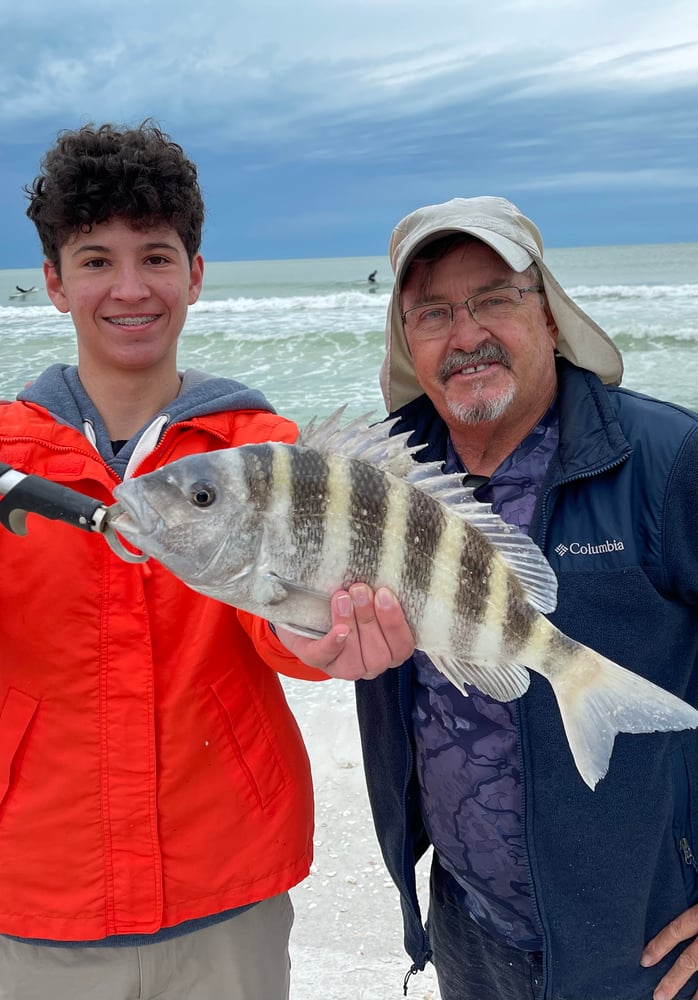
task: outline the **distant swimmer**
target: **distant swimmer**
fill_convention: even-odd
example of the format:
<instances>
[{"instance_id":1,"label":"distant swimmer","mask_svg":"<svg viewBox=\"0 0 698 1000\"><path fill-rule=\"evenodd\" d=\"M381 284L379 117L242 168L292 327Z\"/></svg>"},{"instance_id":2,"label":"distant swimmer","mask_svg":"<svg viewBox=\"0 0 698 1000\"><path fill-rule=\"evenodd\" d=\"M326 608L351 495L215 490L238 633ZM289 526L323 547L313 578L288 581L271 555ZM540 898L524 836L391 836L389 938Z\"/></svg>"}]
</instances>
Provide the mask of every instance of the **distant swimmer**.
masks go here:
<instances>
[{"instance_id":1,"label":"distant swimmer","mask_svg":"<svg viewBox=\"0 0 698 1000\"><path fill-rule=\"evenodd\" d=\"M22 299L27 295L34 292L38 291L38 286L32 286L28 288L23 288L16 284L16 292L12 293L9 297L11 299Z\"/></svg>"},{"instance_id":2,"label":"distant swimmer","mask_svg":"<svg viewBox=\"0 0 698 1000\"><path fill-rule=\"evenodd\" d=\"M375 283L376 281L377 270L375 270L369 274L367 280L372 283Z\"/></svg>"}]
</instances>

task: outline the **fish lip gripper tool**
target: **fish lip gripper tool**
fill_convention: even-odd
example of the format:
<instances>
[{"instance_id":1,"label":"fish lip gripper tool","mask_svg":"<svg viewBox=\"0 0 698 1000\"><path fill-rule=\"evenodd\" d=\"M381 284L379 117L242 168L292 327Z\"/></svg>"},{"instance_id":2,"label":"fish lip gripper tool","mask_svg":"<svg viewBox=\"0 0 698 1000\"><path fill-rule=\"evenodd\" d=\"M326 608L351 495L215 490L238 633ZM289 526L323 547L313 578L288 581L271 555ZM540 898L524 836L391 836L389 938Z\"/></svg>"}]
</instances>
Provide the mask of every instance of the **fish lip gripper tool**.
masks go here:
<instances>
[{"instance_id":1,"label":"fish lip gripper tool","mask_svg":"<svg viewBox=\"0 0 698 1000\"><path fill-rule=\"evenodd\" d=\"M0 463L0 523L10 532L20 536L27 534L26 517L30 512L52 520L58 520L86 531L102 534L114 552L127 562L144 562L147 556L133 553L124 547L110 523L110 508L93 498L41 477L20 472L5 463Z\"/></svg>"}]
</instances>

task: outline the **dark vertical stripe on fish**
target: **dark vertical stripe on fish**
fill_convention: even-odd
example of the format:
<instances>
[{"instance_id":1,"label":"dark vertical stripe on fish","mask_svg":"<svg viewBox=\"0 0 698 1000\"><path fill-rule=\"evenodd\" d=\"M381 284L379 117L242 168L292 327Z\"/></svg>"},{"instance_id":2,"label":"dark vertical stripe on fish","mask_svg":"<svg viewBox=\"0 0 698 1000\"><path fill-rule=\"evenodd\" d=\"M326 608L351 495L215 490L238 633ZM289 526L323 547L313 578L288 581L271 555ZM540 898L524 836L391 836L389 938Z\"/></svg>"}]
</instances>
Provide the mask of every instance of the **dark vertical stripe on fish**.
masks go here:
<instances>
[{"instance_id":1,"label":"dark vertical stripe on fish","mask_svg":"<svg viewBox=\"0 0 698 1000\"><path fill-rule=\"evenodd\" d=\"M455 645L468 649L473 646L479 624L486 618L493 560L496 555L490 544L478 530L464 522L463 542L460 557L460 577L455 600L454 629L453 641Z\"/></svg>"},{"instance_id":2,"label":"dark vertical stripe on fish","mask_svg":"<svg viewBox=\"0 0 698 1000\"><path fill-rule=\"evenodd\" d=\"M243 457L244 479L246 488L252 504L257 510L265 511L269 504L269 499L274 487L273 462L273 450L269 444L257 444L240 447L240 453Z\"/></svg>"},{"instance_id":3,"label":"dark vertical stripe on fish","mask_svg":"<svg viewBox=\"0 0 698 1000\"><path fill-rule=\"evenodd\" d=\"M528 603L522 585L512 572L508 579L507 588L506 617L504 631L503 656L507 662L514 662L528 640L534 628L539 613Z\"/></svg>"},{"instance_id":4,"label":"dark vertical stripe on fish","mask_svg":"<svg viewBox=\"0 0 698 1000\"><path fill-rule=\"evenodd\" d=\"M347 567L347 583L360 581L373 585L378 573L388 513L389 495L392 485L383 472L368 463L352 461L350 465L351 492L350 507L351 536Z\"/></svg>"},{"instance_id":5,"label":"dark vertical stripe on fish","mask_svg":"<svg viewBox=\"0 0 698 1000\"><path fill-rule=\"evenodd\" d=\"M311 449L289 448L291 459L291 507L289 513L289 524L291 540L302 555L302 561L310 584L321 561L326 527L326 512L328 503L329 473L327 462L319 452Z\"/></svg>"},{"instance_id":6,"label":"dark vertical stripe on fish","mask_svg":"<svg viewBox=\"0 0 698 1000\"><path fill-rule=\"evenodd\" d=\"M446 512L431 497L416 488L409 491L409 502L406 520L404 527L405 541L404 561L399 590L409 608L410 620L417 628L422 620L424 608L429 596L436 555L446 523Z\"/></svg>"}]
</instances>

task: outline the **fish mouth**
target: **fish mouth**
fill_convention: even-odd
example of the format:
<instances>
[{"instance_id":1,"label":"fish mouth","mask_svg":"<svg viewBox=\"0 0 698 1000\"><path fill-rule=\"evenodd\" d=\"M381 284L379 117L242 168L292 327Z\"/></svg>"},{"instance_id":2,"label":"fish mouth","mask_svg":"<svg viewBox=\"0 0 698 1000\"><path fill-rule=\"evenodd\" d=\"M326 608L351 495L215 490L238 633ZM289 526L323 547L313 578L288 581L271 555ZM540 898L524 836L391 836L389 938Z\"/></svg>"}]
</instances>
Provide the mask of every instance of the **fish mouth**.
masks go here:
<instances>
[{"instance_id":1,"label":"fish mouth","mask_svg":"<svg viewBox=\"0 0 698 1000\"><path fill-rule=\"evenodd\" d=\"M182 548L188 537L187 525L168 524L167 518L142 492L135 497L128 495L128 484L124 483L114 489L115 503L109 508L108 527L145 554L154 558L187 583L211 576L213 585L219 580L214 571L216 562L220 555L217 545L209 552L199 551L200 565L191 567L187 550ZM224 569L222 581L228 577Z\"/></svg>"},{"instance_id":2,"label":"fish mouth","mask_svg":"<svg viewBox=\"0 0 698 1000\"><path fill-rule=\"evenodd\" d=\"M117 496L119 487L113 492L117 498L116 503L109 508L108 519L110 526L129 541L139 544L144 539L150 538L155 532L161 520L159 512L147 502L136 505L123 496Z\"/></svg>"}]
</instances>

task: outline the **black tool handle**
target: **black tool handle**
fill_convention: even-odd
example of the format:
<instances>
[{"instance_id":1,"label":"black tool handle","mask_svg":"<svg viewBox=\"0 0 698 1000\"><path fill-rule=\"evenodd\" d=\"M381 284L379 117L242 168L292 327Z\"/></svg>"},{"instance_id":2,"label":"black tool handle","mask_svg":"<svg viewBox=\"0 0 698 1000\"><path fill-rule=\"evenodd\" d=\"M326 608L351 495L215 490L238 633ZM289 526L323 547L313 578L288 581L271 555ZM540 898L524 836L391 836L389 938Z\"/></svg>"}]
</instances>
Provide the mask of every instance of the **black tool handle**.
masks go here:
<instances>
[{"instance_id":1,"label":"black tool handle","mask_svg":"<svg viewBox=\"0 0 698 1000\"><path fill-rule=\"evenodd\" d=\"M5 463L0 463L0 523L11 532L18 535L26 534L26 513L34 513L49 519L58 520L88 531L98 530L95 515L105 507L100 501L38 476L20 473Z\"/></svg>"}]
</instances>

